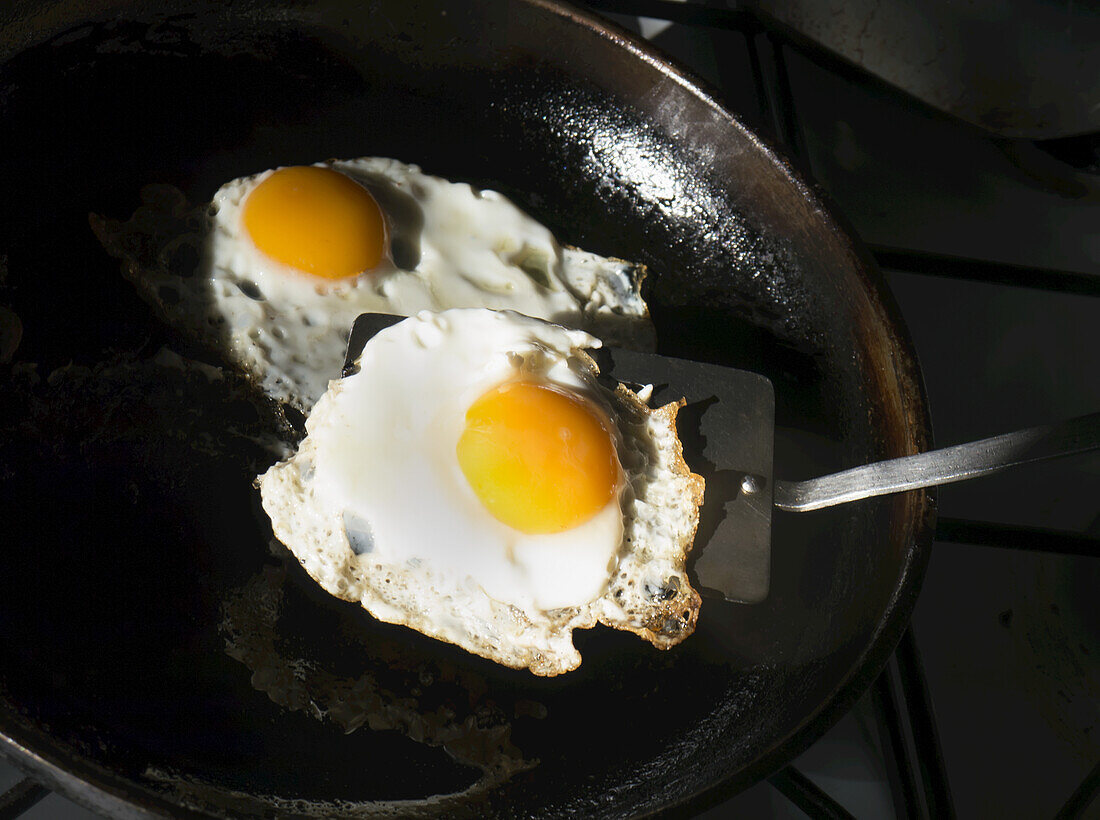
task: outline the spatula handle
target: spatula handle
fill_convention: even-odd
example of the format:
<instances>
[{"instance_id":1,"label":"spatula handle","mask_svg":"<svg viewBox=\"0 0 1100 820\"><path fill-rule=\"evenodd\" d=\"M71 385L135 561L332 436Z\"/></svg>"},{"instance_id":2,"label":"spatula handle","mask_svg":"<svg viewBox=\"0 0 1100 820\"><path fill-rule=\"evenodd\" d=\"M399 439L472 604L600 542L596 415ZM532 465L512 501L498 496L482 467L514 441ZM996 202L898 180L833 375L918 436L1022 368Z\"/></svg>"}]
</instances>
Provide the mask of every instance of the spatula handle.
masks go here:
<instances>
[{"instance_id":1,"label":"spatula handle","mask_svg":"<svg viewBox=\"0 0 1100 820\"><path fill-rule=\"evenodd\" d=\"M1012 466L1079 453L1100 448L1100 412L1052 425L1036 427L924 453L870 464L814 479L793 482L779 481L774 482L774 505L779 509L798 512L814 510L864 498L906 490L951 483L994 473Z\"/></svg>"}]
</instances>

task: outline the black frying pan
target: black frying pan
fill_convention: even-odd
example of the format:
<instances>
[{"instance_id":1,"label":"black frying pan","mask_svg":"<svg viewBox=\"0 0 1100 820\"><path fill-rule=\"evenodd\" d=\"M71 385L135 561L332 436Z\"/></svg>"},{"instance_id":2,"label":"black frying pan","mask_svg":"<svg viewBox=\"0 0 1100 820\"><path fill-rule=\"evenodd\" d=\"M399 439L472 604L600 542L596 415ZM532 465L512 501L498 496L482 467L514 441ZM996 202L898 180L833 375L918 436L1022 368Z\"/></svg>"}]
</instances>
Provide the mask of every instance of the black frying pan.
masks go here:
<instances>
[{"instance_id":1,"label":"black frying pan","mask_svg":"<svg viewBox=\"0 0 1100 820\"><path fill-rule=\"evenodd\" d=\"M4 532L0 578L0 746L21 764L85 803L114 813L511 815L620 816L715 801L769 774L818 737L873 679L905 626L927 558L933 500L916 492L797 517L775 514L771 596L754 607L705 600L696 635L668 654L605 628L577 635L584 662L577 672L550 681L500 668L405 630L375 623L356 607L326 597L271 541L249 480L272 456L247 436L279 421L227 382L211 382L148 362L163 343L195 356L153 319L86 228L89 210L125 218L147 182L172 182L201 202L225 179L279 165L375 153L419 163L430 172L505 191L571 244L645 262L661 352L764 372L777 385L776 473L797 478L928 448L928 421L917 365L891 300L869 261L790 166L663 58L589 16L540 2L235 3L85 3L9 4L0 33L0 121L4 122L0 300L23 320L22 344L0 373L0 516Z\"/></svg>"}]
</instances>

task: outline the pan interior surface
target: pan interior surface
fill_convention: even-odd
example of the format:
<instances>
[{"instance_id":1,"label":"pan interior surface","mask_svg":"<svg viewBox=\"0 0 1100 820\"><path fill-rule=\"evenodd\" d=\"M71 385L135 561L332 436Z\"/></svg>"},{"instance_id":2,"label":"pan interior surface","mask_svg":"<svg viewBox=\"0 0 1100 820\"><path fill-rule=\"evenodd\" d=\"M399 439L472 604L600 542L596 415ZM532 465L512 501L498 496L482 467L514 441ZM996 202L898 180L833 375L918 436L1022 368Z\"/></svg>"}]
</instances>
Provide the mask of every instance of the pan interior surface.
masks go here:
<instances>
[{"instance_id":1,"label":"pan interior surface","mask_svg":"<svg viewBox=\"0 0 1100 820\"><path fill-rule=\"evenodd\" d=\"M21 318L22 339L11 363L0 364L0 520L7 522L0 588L0 733L111 794L158 813L186 808L202 814L388 815L622 816L689 801L721 782L724 793L747 785L799 752L875 674L907 619L923 568L931 501L918 492L802 516L774 515L770 597L755 607L705 599L696 635L668 653L602 627L575 636L584 664L564 677L538 680L370 618L357 607L325 596L272 538L251 480L274 460L269 438L293 436L277 413L229 375L216 379L187 360L218 361L189 347L156 321L87 229L89 211L126 219L148 182L176 184L197 204L235 176L332 157L389 156L511 196L567 243L649 265L647 291L662 353L761 372L776 385L776 475L795 479L923 449L928 422L911 349L880 282L814 196L771 151L678 74L591 21L542 3L380 2L294 6L116 3L99 19L64 1L40 10L16 4L0 66L0 104L10 156L0 207L0 303ZM685 436L706 408L687 406L680 417ZM724 477L692 464L719 493Z\"/></svg>"}]
</instances>

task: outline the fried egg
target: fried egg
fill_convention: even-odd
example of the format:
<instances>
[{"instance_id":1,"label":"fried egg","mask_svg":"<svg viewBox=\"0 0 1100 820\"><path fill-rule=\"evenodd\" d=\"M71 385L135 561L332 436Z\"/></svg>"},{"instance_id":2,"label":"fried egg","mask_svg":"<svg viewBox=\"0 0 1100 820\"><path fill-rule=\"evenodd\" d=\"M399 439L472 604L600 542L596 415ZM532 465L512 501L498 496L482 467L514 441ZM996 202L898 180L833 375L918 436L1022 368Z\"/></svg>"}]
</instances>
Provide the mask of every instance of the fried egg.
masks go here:
<instances>
[{"instance_id":1,"label":"fried egg","mask_svg":"<svg viewBox=\"0 0 1100 820\"><path fill-rule=\"evenodd\" d=\"M500 194L424 174L418 167L382 157L279 168L225 183L204 208L190 209L181 193L167 186L149 186L143 193L144 204L127 223L91 216L91 226L107 250L122 261L124 272L163 320L217 351L274 399L307 413L340 370L351 325L360 312L405 314L459 307L509 309L594 332L621 346L651 350L654 334L639 290L644 267L559 245L552 233Z\"/></svg>"},{"instance_id":2,"label":"fried egg","mask_svg":"<svg viewBox=\"0 0 1100 820\"><path fill-rule=\"evenodd\" d=\"M696 530L704 483L686 467L675 428L678 403L652 410L625 386L610 389L598 382L596 365L585 351L601 344L589 334L508 311L462 309L416 315L378 333L365 347L352 375L332 382L306 422L307 435L291 458L272 467L257 480L275 534L323 588L339 598L357 602L379 620L407 626L507 666L549 676L575 669L582 660L572 641L572 630L602 624L634 632L659 648L672 647L694 631L700 600L687 578L684 564Z\"/></svg>"}]
</instances>

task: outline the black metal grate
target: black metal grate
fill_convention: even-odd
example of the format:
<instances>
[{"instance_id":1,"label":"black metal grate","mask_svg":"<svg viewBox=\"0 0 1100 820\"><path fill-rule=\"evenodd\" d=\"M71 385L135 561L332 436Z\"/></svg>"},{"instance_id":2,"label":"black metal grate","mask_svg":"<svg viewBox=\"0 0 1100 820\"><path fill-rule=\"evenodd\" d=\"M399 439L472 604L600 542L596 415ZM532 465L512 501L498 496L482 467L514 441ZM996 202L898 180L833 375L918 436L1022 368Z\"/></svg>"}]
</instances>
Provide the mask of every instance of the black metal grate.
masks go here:
<instances>
[{"instance_id":1,"label":"black metal grate","mask_svg":"<svg viewBox=\"0 0 1100 820\"><path fill-rule=\"evenodd\" d=\"M905 820L956 817L935 717L915 639L910 628L904 634L895 653L873 686L871 695L886 760L896 816ZM807 168L811 167L795 108L786 55L791 50L858 83L880 88L882 84L803 40L795 41L765 18L748 9L711 7L698 2L666 0L587 0L586 5L598 12L659 19L679 24L737 33L745 38L760 125L769 130L790 156ZM913 249L872 247L872 252L881 268L903 272L1055 291L1090 297L1100 296L1100 276L1080 272L1017 266L977 259L933 254ZM1100 539L1074 534L959 519L941 519L937 528L937 541L1094 556L1100 556ZM767 782L812 818L851 818L850 812L792 765L771 776ZM0 820L20 817L50 792L28 777L0 796ZM1098 764L1068 798L1057 818L1080 818L1100 794L1100 768Z\"/></svg>"},{"instance_id":2,"label":"black metal grate","mask_svg":"<svg viewBox=\"0 0 1100 820\"><path fill-rule=\"evenodd\" d=\"M0 796L0 820L11 820L20 816L30 809L51 792L47 789L29 777L20 781Z\"/></svg>"}]
</instances>

